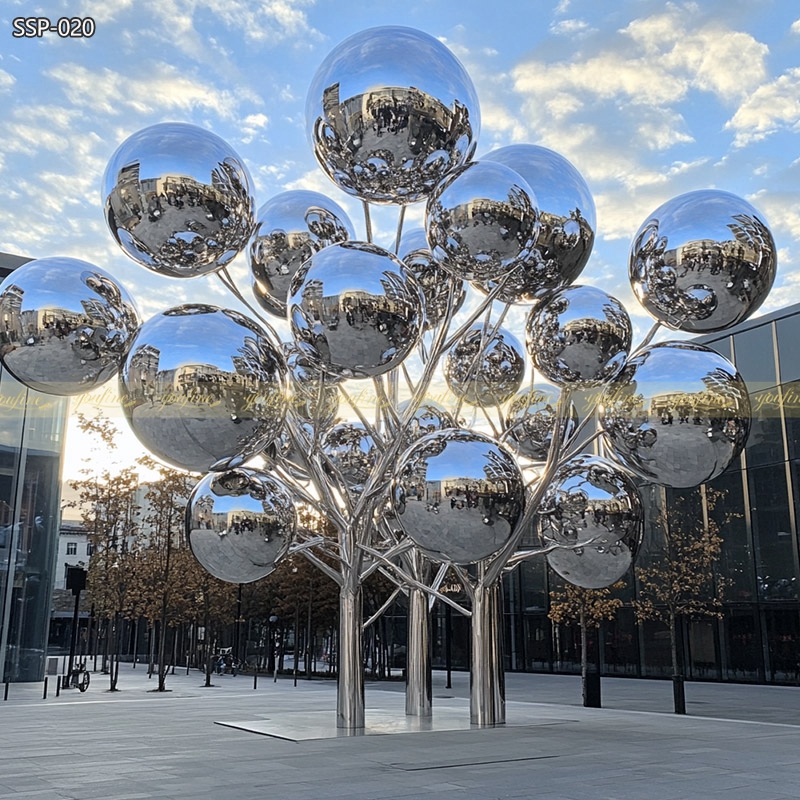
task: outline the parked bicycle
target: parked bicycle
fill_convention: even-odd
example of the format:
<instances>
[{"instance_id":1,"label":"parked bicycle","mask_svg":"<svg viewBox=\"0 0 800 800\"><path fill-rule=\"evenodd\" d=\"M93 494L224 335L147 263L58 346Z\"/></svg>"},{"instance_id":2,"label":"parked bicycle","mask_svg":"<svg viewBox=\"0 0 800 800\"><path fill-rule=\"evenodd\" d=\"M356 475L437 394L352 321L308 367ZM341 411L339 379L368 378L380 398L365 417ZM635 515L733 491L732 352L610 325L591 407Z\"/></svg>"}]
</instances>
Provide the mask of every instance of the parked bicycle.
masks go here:
<instances>
[{"instance_id":1,"label":"parked bicycle","mask_svg":"<svg viewBox=\"0 0 800 800\"><path fill-rule=\"evenodd\" d=\"M69 676L67 687L76 688L82 693L88 689L90 682L90 674L86 669L86 661L76 662Z\"/></svg>"}]
</instances>

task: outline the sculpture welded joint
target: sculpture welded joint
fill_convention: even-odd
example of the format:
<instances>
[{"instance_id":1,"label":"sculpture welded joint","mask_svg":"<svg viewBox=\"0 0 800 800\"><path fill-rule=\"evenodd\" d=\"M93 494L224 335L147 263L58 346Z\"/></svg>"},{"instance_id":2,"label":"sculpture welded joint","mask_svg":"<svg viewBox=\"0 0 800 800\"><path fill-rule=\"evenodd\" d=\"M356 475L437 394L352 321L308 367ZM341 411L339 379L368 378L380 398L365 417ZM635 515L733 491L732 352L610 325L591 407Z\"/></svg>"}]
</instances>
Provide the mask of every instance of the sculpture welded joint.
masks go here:
<instances>
[{"instance_id":1,"label":"sculpture welded joint","mask_svg":"<svg viewBox=\"0 0 800 800\"><path fill-rule=\"evenodd\" d=\"M756 311L776 277L775 244L762 216L745 200L717 189L676 196L650 214L632 240L628 273L635 294L657 323L636 348L624 306L601 289L575 283L590 257L595 236L595 208L585 180L564 157L539 145L510 145L475 159L480 126L479 103L468 73L448 49L428 34L402 27L365 30L340 43L323 61L309 90L306 114L310 141L322 169L340 189L364 203L366 240L359 241L342 206L318 192L285 191L256 209L249 170L228 144L210 132L181 122L150 126L129 137L111 157L103 182L103 202L110 231L126 254L157 274L187 279L213 271L249 314L205 304L181 305L142 322L125 289L100 268L69 258L46 258L22 266L0 285L0 358L11 373L31 388L64 396L88 391L118 372L123 408L133 430L149 451L178 468L203 473L187 512L187 536L198 561L223 580L245 583L267 575L287 553L301 551L340 586L337 725L357 734L365 722L362 645L361 582L378 569L408 597L407 714L431 715L427 616L436 599L472 617L471 722L488 727L504 722L500 577L524 559L543 556L569 582L592 589L612 584L628 570L642 539L642 512L636 480L680 487L710 481L740 453L748 434L750 411L746 385L728 360L703 347L673 340L650 344L659 325L696 334L727 329ZM390 251L372 242L370 204L399 206L396 243ZM295 505L303 504L332 522L336 539L311 535L298 527ZM246 249L252 269L252 293L237 287L226 266ZM593 389L600 397L596 412L579 423L572 397L577 389ZM467 609L440 590L448 569L456 572L470 601ZM528 306L524 348L505 324L513 308ZM403 231L405 207L425 201L425 230ZM371 381L377 403L368 410L352 396L351 382ZM442 378L454 399L448 408L429 399ZM264 313L286 320L291 336L283 342ZM608 458L580 451L602 436ZM342 400L357 423L338 421Z\"/></svg>"}]
</instances>

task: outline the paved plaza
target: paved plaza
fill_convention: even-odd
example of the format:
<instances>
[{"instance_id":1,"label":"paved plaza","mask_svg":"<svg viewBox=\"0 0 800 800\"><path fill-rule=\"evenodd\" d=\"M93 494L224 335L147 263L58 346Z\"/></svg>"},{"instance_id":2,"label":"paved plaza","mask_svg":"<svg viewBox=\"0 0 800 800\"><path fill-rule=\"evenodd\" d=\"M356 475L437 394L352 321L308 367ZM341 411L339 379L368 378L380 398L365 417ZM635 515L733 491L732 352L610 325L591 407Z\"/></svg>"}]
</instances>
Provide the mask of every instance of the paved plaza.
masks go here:
<instances>
[{"instance_id":1,"label":"paved plaza","mask_svg":"<svg viewBox=\"0 0 800 800\"><path fill-rule=\"evenodd\" d=\"M672 715L670 682L603 678L603 709L583 709L578 677L511 673L507 676L508 724L494 729L470 729L468 722L468 675L454 672L452 689L446 689L444 673L434 674L435 731L385 734L390 718L404 724L402 683L367 683L367 727L374 735L337 737L334 725L335 684L330 681L259 678L256 690L251 676L214 676L214 687L204 688L201 673L182 670L168 678L169 693L157 693L143 666L122 665L118 693L108 694L108 677L94 673L88 692L66 691L56 698L51 677L48 698L42 699L42 684L11 684L7 701L0 700L0 798L49 800L103 798L110 800L228 798L239 800L307 800L311 798L491 800L495 798L665 800L720 798L727 800L784 800L800 796L800 688L689 683L686 687L688 716ZM243 730L241 726L278 732L274 736Z\"/></svg>"}]
</instances>

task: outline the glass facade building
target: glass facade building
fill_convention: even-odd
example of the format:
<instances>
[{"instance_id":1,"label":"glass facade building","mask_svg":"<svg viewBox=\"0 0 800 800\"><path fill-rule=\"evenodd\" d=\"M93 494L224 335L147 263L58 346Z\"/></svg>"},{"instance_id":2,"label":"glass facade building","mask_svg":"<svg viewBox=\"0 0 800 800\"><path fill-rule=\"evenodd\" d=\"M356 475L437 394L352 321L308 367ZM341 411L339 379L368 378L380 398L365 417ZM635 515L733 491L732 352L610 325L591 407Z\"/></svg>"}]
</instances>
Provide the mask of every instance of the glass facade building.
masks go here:
<instances>
[{"instance_id":1,"label":"glass facade building","mask_svg":"<svg viewBox=\"0 0 800 800\"><path fill-rule=\"evenodd\" d=\"M43 679L55 557L58 541L60 510L60 472L68 405L67 400L29 390L0 367L0 681L35 681ZM0 253L0 277L4 277L27 259Z\"/></svg>"},{"instance_id":2,"label":"glass facade building","mask_svg":"<svg viewBox=\"0 0 800 800\"><path fill-rule=\"evenodd\" d=\"M724 501L710 510L704 489L681 490L693 496L697 514L717 514L727 519L720 532L725 541L716 579L724 581L722 618L685 623L679 633L686 677L694 679L800 684L800 623L798 519L800 512L800 308L800 303L741 325L728 332L694 338L734 362L747 383L752 405L752 426L743 454L709 486L724 492ZM505 579L505 657L508 670L574 672L580 670L580 637L578 627L554 626L547 617L553 576L542 557L523 564ZM656 622L637 623L631 603L638 591L633 573L628 575L619 597L625 602L613 621L603 624L598 634L599 654L593 644L590 658L598 658L604 675L666 677L672 673L668 627ZM442 611L434 621L435 666L444 666L448 631L451 639L451 664L457 668L468 668L469 622L455 614L448 621ZM643 490L645 505L653 510L670 501L675 491L647 485ZM638 564L648 563L647 538L657 536L652 510L645 525L650 526Z\"/></svg>"}]
</instances>

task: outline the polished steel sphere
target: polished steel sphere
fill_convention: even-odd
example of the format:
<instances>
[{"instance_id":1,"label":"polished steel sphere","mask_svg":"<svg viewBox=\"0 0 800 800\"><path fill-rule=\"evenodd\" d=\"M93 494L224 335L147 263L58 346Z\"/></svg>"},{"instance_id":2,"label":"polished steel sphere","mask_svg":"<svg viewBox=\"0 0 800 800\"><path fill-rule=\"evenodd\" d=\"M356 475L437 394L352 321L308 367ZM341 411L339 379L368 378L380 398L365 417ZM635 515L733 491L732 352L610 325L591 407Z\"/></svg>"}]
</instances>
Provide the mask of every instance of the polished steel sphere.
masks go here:
<instances>
[{"instance_id":1,"label":"polished steel sphere","mask_svg":"<svg viewBox=\"0 0 800 800\"><path fill-rule=\"evenodd\" d=\"M320 65L312 81L306 102L306 126L314 152L323 170L342 190L367 202L405 204L424 199L443 176L473 156L480 127L480 111L476 92L468 73L452 53L433 36L407 27L385 26L360 31L337 45Z\"/></svg>"},{"instance_id":2,"label":"polished steel sphere","mask_svg":"<svg viewBox=\"0 0 800 800\"><path fill-rule=\"evenodd\" d=\"M560 386L569 385L575 388L588 388L601 385L613 379L624 365L632 341L632 326L627 312L618 300L599 289L588 286L569 286L558 290L548 301L532 308L527 321L527 349L537 370L549 380Z\"/></svg>"},{"instance_id":3,"label":"polished steel sphere","mask_svg":"<svg viewBox=\"0 0 800 800\"><path fill-rule=\"evenodd\" d=\"M525 373L525 362L524 349L519 341L507 330L501 328L490 337L482 325L476 325L467 332L463 338L454 345L446 355L444 365L444 376L449 389L458 398L471 405L498 406L510 399L520 389Z\"/></svg>"},{"instance_id":4,"label":"polished steel sphere","mask_svg":"<svg viewBox=\"0 0 800 800\"><path fill-rule=\"evenodd\" d=\"M507 303L539 301L554 289L573 283L583 270L592 252L596 227L595 205L587 184L576 168L563 156L544 147L530 144L515 144L489 152L480 160L499 163L511 168L525 179L534 192L539 212L539 234L530 257L517 265L505 281L497 299ZM476 284L477 288L487 292L495 287L496 281L490 281L484 284Z\"/></svg>"},{"instance_id":5,"label":"polished steel sphere","mask_svg":"<svg viewBox=\"0 0 800 800\"><path fill-rule=\"evenodd\" d=\"M102 198L110 231L126 255L154 272L170 277L189 278L209 273L227 265L247 244L255 226L255 204L252 179L244 162L224 140L207 130L190 124L169 122L157 124L138 131L123 142L110 159L103 178Z\"/></svg>"},{"instance_id":6,"label":"polished steel sphere","mask_svg":"<svg viewBox=\"0 0 800 800\"><path fill-rule=\"evenodd\" d=\"M48 394L66 396L84 393L107 381L117 373L127 353L139 324L139 315L129 293L105 271L85 261L67 257L50 257L28 262L14 270L0 285L0 359L7 370L25 386Z\"/></svg>"},{"instance_id":7,"label":"polished steel sphere","mask_svg":"<svg viewBox=\"0 0 800 800\"><path fill-rule=\"evenodd\" d=\"M249 252L254 294L261 306L270 313L282 318L286 317L286 302L292 278L306 260L324 247L355 238L354 228L346 213L337 203L318 192L295 190L280 193L262 205L258 212L255 234L250 244Z\"/></svg>"},{"instance_id":8,"label":"polished steel sphere","mask_svg":"<svg viewBox=\"0 0 800 800\"><path fill-rule=\"evenodd\" d=\"M616 458L643 480L672 487L689 487L710 481L723 472L740 453L747 439L750 426L750 404L746 383L728 360L708 348L686 342L667 342L649 346L632 357L616 380L606 388L599 405L600 422Z\"/></svg>"},{"instance_id":9,"label":"polished steel sphere","mask_svg":"<svg viewBox=\"0 0 800 800\"><path fill-rule=\"evenodd\" d=\"M141 326L120 373L120 393L124 413L137 438L151 453L174 466L191 471L204 472L236 466L262 450L280 432L286 412L285 365L280 349L271 343L261 327L239 313L208 305L183 305L156 315Z\"/></svg>"},{"instance_id":10,"label":"polished steel sphere","mask_svg":"<svg viewBox=\"0 0 800 800\"><path fill-rule=\"evenodd\" d=\"M403 261L409 274L415 278L424 296L426 317L425 328L435 328L444 318L452 293L450 279L455 280L434 259L429 247L424 229L414 228L402 234L397 256ZM453 313L457 312L462 306L466 297L466 290L463 281L456 281L455 298L453 302Z\"/></svg>"},{"instance_id":11,"label":"polished steel sphere","mask_svg":"<svg viewBox=\"0 0 800 800\"><path fill-rule=\"evenodd\" d=\"M322 449L332 465L342 477L345 483L351 491L359 492L363 488L378 460L380 453L372 438L361 424L340 423L329 430L323 440Z\"/></svg>"},{"instance_id":12,"label":"polished steel sphere","mask_svg":"<svg viewBox=\"0 0 800 800\"><path fill-rule=\"evenodd\" d=\"M465 430L449 429L427 435L415 442L402 456L392 484L394 522L421 549L433 559L461 564L475 563L494 555L508 542L522 513L524 501L524 484L520 470L512 456L498 443L481 434Z\"/></svg>"},{"instance_id":13,"label":"polished steel sphere","mask_svg":"<svg viewBox=\"0 0 800 800\"><path fill-rule=\"evenodd\" d=\"M582 588L595 589L610 586L624 576L634 561L643 536L643 506L637 487L626 471L609 461L595 456L581 455L572 459L558 469L541 502L537 517L542 544L556 546L547 556L549 565L567 581Z\"/></svg>"},{"instance_id":14,"label":"polished steel sphere","mask_svg":"<svg viewBox=\"0 0 800 800\"><path fill-rule=\"evenodd\" d=\"M249 583L269 575L289 549L296 526L296 516L291 493L278 479L263 472L240 468L232 470L207 474L194 488L187 507L186 532L191 551L199 563L216 578L232 583Z\"/></svg>"},{"instance_id":15,"label":"polished steel sphere","mask_svg":"<svg viewBox=\"0 0 800 800\"><path fill-rule=\"evenodd\" d=\"M539 384L535 387L521 391L512 400L506 413L506 426L503 437L504 443L519 455L534 461L546 461L550 450L557 417L557 409L561 392L557 388L544 384ZM561 429L562 445L567 445L576 431L579 422L577 410L574 403L570 403L567 415L561 421Z\"/></svg>"},{"instance_id":16,"label":"polished steel sphere","mask_svg":"<svg viewBox=\"0 0 800 800\"><path fill-rule=\"evenodd\" d=\"M425 400L414 411L406 429L406 446L410 446L414 442L424 436L444 429L457 427L452 414L443 406L434 400ZM410 401L404 401L398 405L398 415L403 418Z\"/></svg>"},{"instance_id":17,"label":"polished steel sphere","mask_svg":"<svg viewBox=\"0 0 800 800\"><path fill-rule=\"evenodd\" d=\"M425 217L426 234L433 256L447 271L464 280L477 281L497 280L519 268L531 258L539 231L538 213L535 196L529 184L511 168L495 162L481 161L472 163L448 176L435 189L427 203Z\"/></svg>"},{"instance_id":18,"label":"polished steel sphere","mask_svg":"<svg viewBox=\"0 0 800 800\"><path fill-rule=\"evenodd\" d=\"M392 254L376 245L359 242L345 242L327 247L312 256L294 277L288 307L288 316L295 339L326 374L342 377L357 378L376 377L398 366L416 344L423 326L423 300L417 287L408 280L402 263Z\"/></svg>"},{"instance_id":19,"label":"polished steel sphere","mask_svg":"<svg viewBox=\"0 0 800 800\"><path fill-rule=\"evenodd\" d=\"M293 343L283 343L283 350L287 367L289 390L289 411L302 423L311 423L321 430L330 427L338 412L340 397L336 381L326 380L327 375L317 367L311 357Z\"/></svg>"},{"instance_id":20,"label":"polished steel sphere","mask_svg":"<svg viewBox=\"0 0 800 800\"><path fill-rule=\"evenodd\" d=\"M720 190L709 189L686 193L671 199L656 209L637 231L630 249L629 274L633 291L646 310L658 320L671 328L696 333L722 331L747 319L764 301L774 281L777 265L777 250L771 233L759 212L744 199Z\"/></svg>"}]
</instances>

